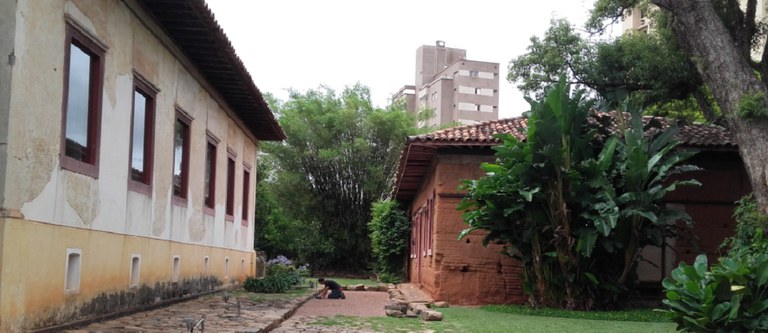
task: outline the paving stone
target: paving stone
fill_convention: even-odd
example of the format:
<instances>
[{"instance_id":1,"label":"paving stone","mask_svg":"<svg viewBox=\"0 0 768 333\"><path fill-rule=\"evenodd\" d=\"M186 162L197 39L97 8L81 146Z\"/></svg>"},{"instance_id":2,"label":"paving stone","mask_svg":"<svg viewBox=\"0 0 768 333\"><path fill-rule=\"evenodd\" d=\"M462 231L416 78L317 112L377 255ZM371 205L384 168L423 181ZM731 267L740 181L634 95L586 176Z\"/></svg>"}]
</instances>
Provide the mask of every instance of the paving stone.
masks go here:
<instances>
[{"instance_id":1,"label":"paving stone","mask_svg":"<svg viewBox=\"0 0 768 333\"><path fill-rule=\"evenodd\" d=\"M298 316L289 318L294 311L312 296L305 295L283 300L267 300L260 302L254 302L248 299L241 299L240 316L237 315L237 307L233 297L228 304L222 301L221 295L210 295L149 311L145 311L107 321L94 323L84 327L63 332L70 333L128 333L137 332L148 333L187 332L184 318L199 320L204 317L205 332L230 333L242 332L246 333L263 332L269 328L275 333L291 333L295 332L314 333L373 333L369 328L356 328L316 325L310 324L319 319L313 316ZM407 303L418 301L428 301L424 296L414 294L410 289L401 290L395 289L390 291L391 300ZM413 312L409 310L405 316L414 316Z\"/></svg>"}]
</instances>

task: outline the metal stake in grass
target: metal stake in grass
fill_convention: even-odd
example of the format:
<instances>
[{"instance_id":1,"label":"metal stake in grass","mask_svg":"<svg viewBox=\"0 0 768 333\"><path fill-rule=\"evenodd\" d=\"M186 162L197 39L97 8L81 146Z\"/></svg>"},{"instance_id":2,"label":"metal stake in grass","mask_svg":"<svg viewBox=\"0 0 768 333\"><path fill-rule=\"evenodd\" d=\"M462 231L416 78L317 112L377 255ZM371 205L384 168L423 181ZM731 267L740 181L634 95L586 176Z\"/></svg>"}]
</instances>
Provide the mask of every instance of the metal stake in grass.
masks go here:
<instances>
[{"instance_id":1,"label":"metal stake in grass","mask_svg":"<svg viewBox=\"0 0 768 333\"><path fill-rule=\"evenodd\" d=\"M236 299L237 311L237 317L240 317L241 315L241 303L240 299Z\"/></svg>"},{"instance_id":2,"label":"metal stake in grass","mask_svg":"<svg viewBox=\"0 0 768 333\"><path fill-rule=\"evenodd\" d=\"M195 328L199 327L200 331L198 332L204 333L204 327L205 315L202 315L202 316L200 320L196 322L194 319L190 318L184 318L183 321L184 321L187 328L188 332L193 333L195 329Z\"/></svg>"}]
</instances>

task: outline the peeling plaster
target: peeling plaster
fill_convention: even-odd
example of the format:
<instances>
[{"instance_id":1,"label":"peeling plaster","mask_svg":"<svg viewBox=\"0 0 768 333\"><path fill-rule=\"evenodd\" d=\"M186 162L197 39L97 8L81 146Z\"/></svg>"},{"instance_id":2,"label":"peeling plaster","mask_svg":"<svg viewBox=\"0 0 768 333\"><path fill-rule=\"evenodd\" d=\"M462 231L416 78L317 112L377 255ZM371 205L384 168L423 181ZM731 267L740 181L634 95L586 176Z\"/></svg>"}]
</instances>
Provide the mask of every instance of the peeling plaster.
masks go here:
<instances>
[{"instance_id":1,"label":"peeling plaster","mask_svg":"<svg viewBox=\"0 0 768 333\"><path fill-rule=\"evenodd\" d=\"M54 220L55 212L55 206L50 203L56 202L57 182L56 174L58 173L58 168L55 167L48 172L48 181L34 199L22 204L20 211L23 217L31 220L40 221L49 221ZM42 179L45 177L32 177Z\"/></svg>"},{"instance_id":2,"label":"peeling plaster","mask_svg":"<svg viewBox=\"0 0 768 333\"><path fill-rule=\"evenodd\" d=\"M17 196L21 202L25 202L30 201L37 197L43 189L51 180L50 174L55 168L58 162L58 146L52 145L50 139L37 136L34 130L30 130L23 133L23 142L26 142L25 148L22 155L15 155L16 162L21 164L26 172L19 175L24 178L19 180L23 185L16 188Z\"/></svg>"},{"instance_id":3,"label":"peeling plaster","mask_svg":"<svg viewBox=\"0 0 768 333\"><path fill-rule=\"evenodd\" d=\"M199 209L194 209L189 222L189 238L191 241L198 242L203 241L206 233L206 230L203 218L203 212Z\"/></svg>"},{"instance_id":4,"label":"peeling plaster","mask_svg":"<svg viewBox=\"0 0 768 333\"><path fill-rule=\"evenodd\" d=\"M98 187L94 180L88 177L74 173L67 172L67 176L66 198L67 202L80 218L83 224L90 225L96 217L99 211L99 192Z\"/></svg>"}]
</instances>

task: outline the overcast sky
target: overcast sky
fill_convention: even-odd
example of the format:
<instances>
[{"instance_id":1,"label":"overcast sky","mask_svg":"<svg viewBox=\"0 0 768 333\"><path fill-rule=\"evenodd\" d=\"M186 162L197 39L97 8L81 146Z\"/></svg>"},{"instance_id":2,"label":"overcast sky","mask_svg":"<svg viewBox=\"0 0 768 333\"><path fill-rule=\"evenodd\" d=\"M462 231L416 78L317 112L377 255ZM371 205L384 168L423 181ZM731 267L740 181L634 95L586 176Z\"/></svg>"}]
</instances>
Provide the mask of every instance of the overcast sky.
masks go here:
<instances>
[{"instance_id":1,"label":"overcast sky","mask_svg":"<svg viewBox=\"0 0 768 333\"><path fill-rule=\"evenodd\" d=\"M507 66L510 60L524 53L532 35L542 36L553 17L566 18L581 28L595 0L553 0L519 1L477 0L466 1L444 0L390 0L384 1L314 0L244 1L226 0L206 0L220 25L228 36L261 91L271 93L281 100L287 100L287 88L304 91L326 85L338 91L357 82L369 87L374 105L385 107L393 93L405 84L414 84L416 49L422 45L434 45L436 40L445 41L447 47L467 49L467 59L500 63L500 118L516 116L528 109L527 104L514 86L506 80Z\"/></svg>"}]
</instances>

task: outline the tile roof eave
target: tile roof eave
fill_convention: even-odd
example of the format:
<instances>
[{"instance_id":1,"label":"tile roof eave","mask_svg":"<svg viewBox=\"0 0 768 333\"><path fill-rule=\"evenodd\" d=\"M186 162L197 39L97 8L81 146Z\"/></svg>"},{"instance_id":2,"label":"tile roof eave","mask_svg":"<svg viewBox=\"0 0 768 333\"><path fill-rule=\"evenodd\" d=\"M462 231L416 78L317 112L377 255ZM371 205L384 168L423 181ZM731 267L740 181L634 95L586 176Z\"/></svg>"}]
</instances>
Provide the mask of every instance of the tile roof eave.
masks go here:
<instances>
[{"instance_id":1,"label":"tile roof eave","mask_svg":"<svg viewBox=\"0 0 768 333\"><path fill-rule=\"evenodd\" d=\"M176 44L176 45L224 99L229 106L245 124L258 140L279 141L285 139L285 134L241 60L237 55L227 36L218 24L204 0L138 0L144 9ZM194 29L194 33L189 32Z\"/></svg>"}]
</instances>

